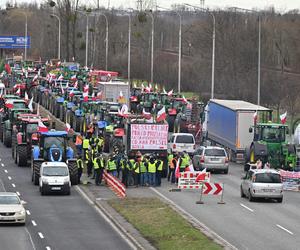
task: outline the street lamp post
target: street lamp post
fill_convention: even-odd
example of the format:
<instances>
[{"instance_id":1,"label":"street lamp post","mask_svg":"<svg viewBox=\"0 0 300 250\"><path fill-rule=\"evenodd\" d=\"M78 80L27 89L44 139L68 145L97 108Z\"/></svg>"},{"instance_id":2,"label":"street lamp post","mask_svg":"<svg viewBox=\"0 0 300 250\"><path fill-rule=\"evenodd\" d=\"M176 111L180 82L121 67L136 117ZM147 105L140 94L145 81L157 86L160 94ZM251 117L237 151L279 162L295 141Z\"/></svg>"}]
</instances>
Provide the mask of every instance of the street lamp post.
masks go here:
<instances>
[{"instance_id":1,"label":"street lamp post","mask_svg":"<svg viewBox=\"0 0 300 250\"><path fill-rule=\"evenodd\" d=\"M261 19L259 14L258 16L258 66L257 73L258 71L257 80L257 105L260 105L261 85ZM248 12L256 13L260 14L257 11L243 8L233 7L233 9Z\"/></svg>"},{"instance_id":2,"label":"street lamp post","mask_svg":"<svg viewBox=\"0 0 300 250\"><path fill-rule=\"evenodd\" d=\"M85 65L87 68L88 64L88 44L89 34L88 36L89 30L89 23L88 14L84 12L77 10L76 10L77 12L82 14L86 16L86 44L85 59Z\"/></svg>"},{"instance_id":3,"label":"street lamp post","mask_svg":"<svg viewBox=\"0 0 300 250\"><path fill-rule=\"evenodd\" d=\"M212 64L211 81L211 99L215 98L214 97L214 89L215 71L215 46L216 28L215 29L216 24L215 15L207 10L197 6L195 6L188 4L184 4L184 5L192 7L201 11L206 12L212 17L213 22L213 26L212 43Z\"/></svg>"},{"instance_id":4,"label":"street lamp post","mask_svg":"<svg viewBox=\"0 0 300 250\"><path fill-rule=\"evenodd\" d=\"M130 72L131 74L131 67L130 69L131 65L131 14L128 14L128 26L129 24L128 31L128 83L130 84L131 77Z\"/></svg>"},{"instance_id":5,"label":"street lamp post","mask_svg":"<svg viewBox=\"0 0 300 250\"><path fill-rule=\"evenodd\" d=\"M58 59L60 59L61 47L61 23L60 18L56 15L55 14L51 14L51 17L55 17L58 21L59 27L58 26L59 31L58 36Z\"/></svg>"},{"instance_id":6,"label":"street lamp post","mask_svg":"<svg viewBox=\"0 0 300 250\"><path fill-rule=\"evenodd\" d=\"M153 83L153 74L154 66L153 62L154 58L154 17L152 13L152 10L145 12L148 13L150 15L152 22L151 21L152 26L151 31L151 71L150 82Z\"/></svg>"},{"instance_id":7,"label":"street lamp post","mask_svg":"<svg viewBox=\"0 0 300 250\"><path fill-rule=\"evenodd\" d=\"M24 41L25 57L25 62L27 59L27 42L28 30L27 28L28 24L28 20L27 13L22 12L25 16L25 37Z\"/></svg>"},{"instance_id":8,"label":"street lamp post","mask_svg":"<svg viewBox=\"0 0 300 250\"><path fill-rule=\"evenodd\" d=\"M178 15L179 19L179 36L178 47L179 45L178 52L178 93L180 93L181 89L181 67L182 49L182 18L181 14L177 11L174 10L174 12ZM171 10L169 9L158 6L156 7L159 8L167 10Z\"/></svg>"}]
</instances>

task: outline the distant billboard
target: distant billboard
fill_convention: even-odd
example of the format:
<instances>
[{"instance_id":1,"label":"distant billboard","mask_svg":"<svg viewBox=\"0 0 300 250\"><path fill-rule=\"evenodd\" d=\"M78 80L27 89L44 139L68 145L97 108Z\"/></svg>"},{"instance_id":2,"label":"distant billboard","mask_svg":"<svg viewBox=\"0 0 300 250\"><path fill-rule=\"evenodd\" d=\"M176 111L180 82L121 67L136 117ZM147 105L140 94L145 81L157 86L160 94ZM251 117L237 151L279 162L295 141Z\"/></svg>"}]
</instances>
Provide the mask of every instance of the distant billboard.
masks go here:
<instances>
[{"instance_id":1,"label":"distant billboard","mask_svg":"<svg viewBox=\"0 0 300 250\"><path fill-rule=\"evenodd\" d=\"M26 48L30 48L30 36L24 37L26 36L0 36L0 49L10 49L25 48L26 45Z\"/></svg>"}]
</instances>

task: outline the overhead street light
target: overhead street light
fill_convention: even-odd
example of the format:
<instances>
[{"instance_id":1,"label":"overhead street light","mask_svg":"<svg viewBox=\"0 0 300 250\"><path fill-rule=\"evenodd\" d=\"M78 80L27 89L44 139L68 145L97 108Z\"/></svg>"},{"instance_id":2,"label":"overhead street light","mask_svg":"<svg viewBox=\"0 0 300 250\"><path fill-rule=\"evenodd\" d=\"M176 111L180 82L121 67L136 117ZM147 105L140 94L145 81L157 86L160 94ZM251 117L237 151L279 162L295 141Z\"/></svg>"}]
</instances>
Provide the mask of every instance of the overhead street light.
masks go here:
<instances>
[{"instance_id":1,"label":"overhead street light","mask_svg":"<svg viewBox=\"0 0 300 250\"><path fill-rule=\"evenodd\" d=\"M212 17L213 22L213 26L212 43L212 64L211 81L211 99L215 98L214 97L214 87L215 69L215 41L216 27L215 29L216 22L215 15L211 12L206 9L204 9L200 7L188 4L185 3L184 5L188 6L201 11L207 13Z\"/></svg>"},{"instance_id":2,"label":"overhead street light","mask_svg":"<svg viewBox=\"0 0 300 250\"><path fill-rule=\"evenodd\" d=\"M88 43L89 35L88 37L89 29L88 31L89 27L89 18L88 20L89 15L85 12L77 10L74 10L77 12L82 14L86 16L86 44L85 59L85 65L87 68L88 64Z\"/></svg>"},{"instance_id":3,"label":"overhead street light","mask_svg":"<svg viewBox=\"0 0 300 250\"><path fill-rule=\"evenodd\" d=\"M147 10L146 13L150 15L152 21L151 24L151 69L150 82L153 83L153 79L154 63L154 17L152 11L153 10Z\"/></svg>"},{"instance_id":4,"label":"overhead street light","mask_svg":"<svg viewBox=\"0 0 300 250\"><path fill-rule=\"evenodd\" d=\"M178 93L180 93L181 89L181 67L182 49L182 16L178 11L165 8L164 7L156 6L157 8L164 9L166 10L175 12L178 16L179 18L179 38L178 47L179 45L178 52Z\"/></svg>"},{"instance_id":5,"label":"overhead street light","mask_svg":"<svg viewBox=\"0 0 300 250\"><path fill-rule=\"evenodd\" d=\"M55 15L56 14L52 14L49 16L54 17L58 20L59 27L58 28L59 32L58 30L58 59L60 59L61 53L60 55L61 49L61 22L59 16Z\"/></svg>"}]
</instances>

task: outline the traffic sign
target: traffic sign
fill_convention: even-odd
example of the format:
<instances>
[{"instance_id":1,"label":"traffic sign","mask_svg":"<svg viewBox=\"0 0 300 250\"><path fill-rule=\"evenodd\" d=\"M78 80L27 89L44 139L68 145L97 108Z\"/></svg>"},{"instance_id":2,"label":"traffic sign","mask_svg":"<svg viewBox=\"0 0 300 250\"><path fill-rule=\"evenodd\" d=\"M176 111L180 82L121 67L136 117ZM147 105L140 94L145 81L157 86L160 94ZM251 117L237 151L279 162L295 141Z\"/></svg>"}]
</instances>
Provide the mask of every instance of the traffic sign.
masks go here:
<instances>
[{"instance_id":1,"label":"traffic sign","mask_svg":"<svg viewBox=\"0 0 300 250\"><path fill-rule=\"evenodd\" d=\"M181 175L180 176L178 180L178 188L181 189L199 189L202 187L202 183L205 182L209 182L210 180L210 172L206 172L205 175L205 180L201 182L196 182L196 180L197 176L202 172L183 172L179 174Z\"/></svg>"},{"instance_id":2,"label":"traffic sign","mask_svg":"<svg viewBox=\"0 0 300 250\"><path fill-rule=\"evenodd\" d=\"M206 182L204 183L203 184L203 189L202 193L206 195L210 194L211 195L222 195L223 191L223 189L222 184L218 183L212 183Z\"/></svg>"}]
</instances>

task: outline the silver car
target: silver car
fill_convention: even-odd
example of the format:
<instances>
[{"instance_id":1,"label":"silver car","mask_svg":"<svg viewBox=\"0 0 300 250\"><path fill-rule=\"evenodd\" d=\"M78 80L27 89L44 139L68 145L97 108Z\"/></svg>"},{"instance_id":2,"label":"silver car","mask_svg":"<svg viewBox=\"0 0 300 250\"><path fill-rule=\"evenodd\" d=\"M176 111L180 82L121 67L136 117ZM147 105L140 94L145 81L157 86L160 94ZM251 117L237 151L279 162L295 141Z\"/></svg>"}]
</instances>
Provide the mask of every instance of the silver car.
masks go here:
<instances>
[{"instance_id":1,"label":"silver car","mask_svg":"<svg viewBox=\"0 0 300 250\"><path fill-rule=\"evenodd\" d=\"M249 201L253 201L256 198L266 198L275 199L281 203L283 199L283 186L280 175L278 171L273 169L250 169L246 174L246 176L242 178L241 188L240 186L241 197L248 197Z\"/></svg>"},{"instance_id":2,"label":"silver car","mask_svg":"<svg viewBox=\"0 0 300 250\"><path fill-rule=\"evenodd\" d=\"M19 196L15 193L11 192L0 192L0 223L17 223L22 224L24 225L26 221L26 212L24 206L27 202L20 200Z\"/></svg>"},{"instance_id":3,"label":"silver car","mask_svg":"<svg viewBox=\"0 0 300 250\"><path fill-rule=\"evenodd\" d=\"M227 154L224 148L215 146L206 146L208 147L201 146L201 147L196 150L195 150L192 161L193 161L193 166L196 171L199 171L204 169L205 167L207 171L220 171L226 173L224 174L228 174L229 166L229 162Z\"/></svg>"}]
</instances>

